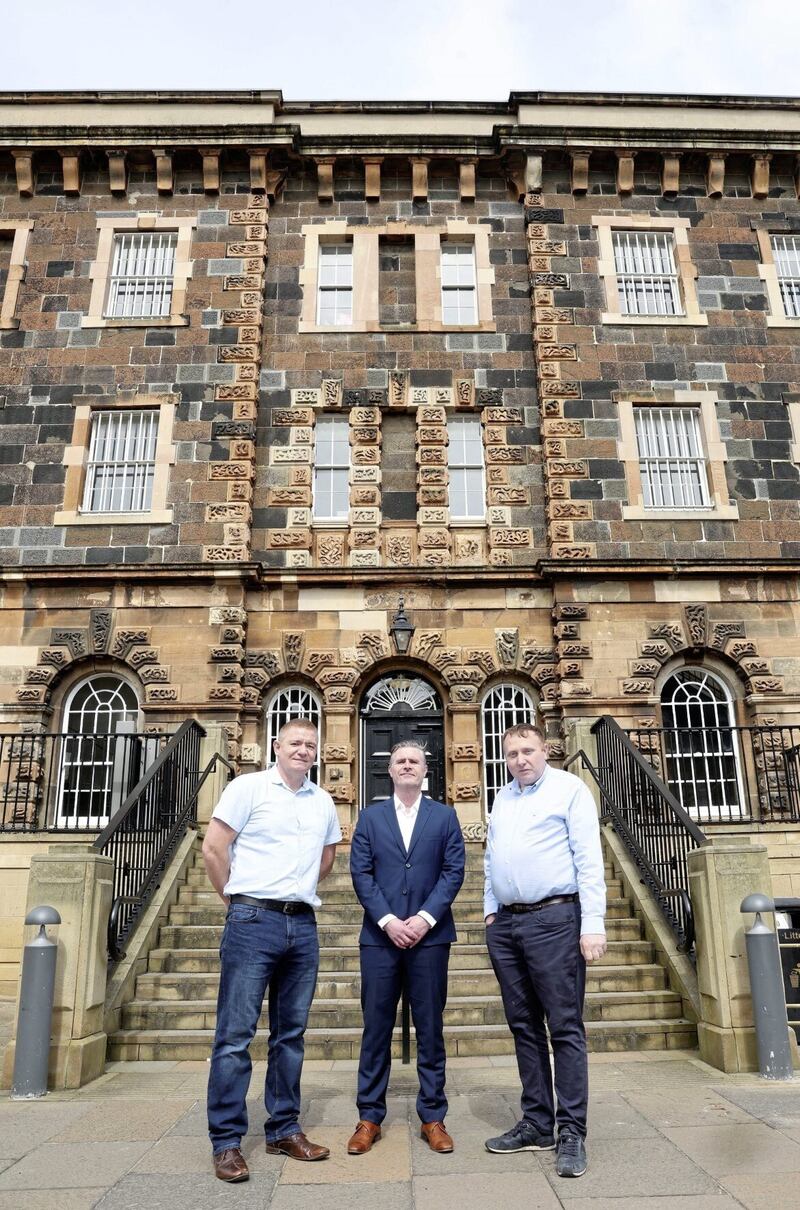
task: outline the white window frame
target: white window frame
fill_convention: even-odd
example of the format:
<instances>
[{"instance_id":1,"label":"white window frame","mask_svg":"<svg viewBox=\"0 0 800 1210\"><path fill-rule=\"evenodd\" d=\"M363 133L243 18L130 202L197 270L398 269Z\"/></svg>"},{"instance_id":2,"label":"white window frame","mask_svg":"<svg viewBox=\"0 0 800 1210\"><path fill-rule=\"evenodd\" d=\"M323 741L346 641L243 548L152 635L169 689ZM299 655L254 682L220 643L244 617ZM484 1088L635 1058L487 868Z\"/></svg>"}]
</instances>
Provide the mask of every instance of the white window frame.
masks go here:
<instances>
[{"instance_id":1,"label":"white window frame","mask_svg":"<svg viewBox=\"0 0 800 1210\"><path fill-rule=\"evenodd\" d=\"M536 726L536 708L530 693L520 685L512 682L504 682L489 687L481 702L481 728L483 763L484 808L487 815L491 812L493 802L498 790L510 780L502 748L502 735L509 726L525 723Z\"/></svg>"},{"instance_id":2,"label":"white window frame","mask_svg":"<svg viewBox=\"0 0 800 1210\"><path fill-rule=\"evenodd\" d=\"M152 230L131 232L114 232L112 254L104 316L110 319L141 319L170 317L178 236L177 231Z\"/></svg>"},{"instance_id":3,"label":"white window frame","mask_svg":"<svg viewBox=\"0 0 800 1210\"><path fill-rule=\"evenodd\" d=\"M599 247L598 272L605 284L607 310L601 314L602 324L628 325L685 326L708 326L708 317L700 311L696 288L697 269L692 262L689 242L690 220L676 217L664 219L645 215L630 214L625 216L611 215L593 215L591 221L597 232ZM666 234L672 237L673 262L676 273L680 310L678 314L627 314L622 311L618 268L615 254L614 235L618 232Z\"/></svg>"},{"instance_id":4,"label":"white window frame","mask_svg":"<svg viewBox=\"0 0 800 1210\"><path fill-rule=\"evenodd\" d=\"M349 482L351 461L350 432L349 417L345 415L323 413L316 417L315 434L312 508L312 520L314 524L346 525L349 519ZM323 431L336 430L340 428L346 444L346 458L337 459L335 451L337 443L335 439L330 443L331 453L323 455L320 438ZM347 486L347 507L343 512L332 512L333 486L335 478L342 476ZM324 471L330 476L331 487L323 492L321 485Z\"/></svg>"},{"instance_id":5,"label":"white window frame","mask_svg":"<svg viewBox=\"0 0 800 1210\"><path fill-rule=\"evenodd\" d=\"M266 744L265 753L267 766L275 763L273 744L282 725L291 719L301 717L309 719L316 724L318 735L317 759L308 772L312 781L319 784L323 739L323 715L321 698L304 684L284 684L276 689L269 700L265 712Z\"/></svg>"},{"instance_id":6,"label":"white window frame","mask_svg":"<svg viewBox=\"0 0 800 1210\"><path fill-rule=\"evenodd\" d=\"M64 704L54 825L58 829L84 831L103 828L122 802L133 777L142 775L132 762L141 761L143 766L154 758L160 741L145 742L137 753L135 737L139 725L141 703L136 688L126 679L111 672L100 672L82 679L71 688ZM78 806L87 802L94 808L83 814L79 813ZM76 712L75 701L81 694L89 694ZM105 716L107 729L98 728L98 716ZM132 738L115 744L115 736L127 734ZM102 681L117 681L116 687L98 685Z\"/></svg>"},{"instance_id":7,"label":"white window frame","mask_svg":"<svg viewBox=\"0 0 800 1210\"><path fill-rule=\"evenodd\" d=\"M156 466L160 413L158 408L116 409L97 409L92 415L81 513L96 516L120 513L149 513L151 509Z\"/></svg>"},{"instance_id":8,"label":"white window frame","mask_svg":"<svg viewBox=\"0 0 800 1210\"><path fill-rule=\"evenodd\" d=\"M440 268L442 323L445 328L474 327L478 322L478 300L476 259L474 242L455 239L442 239L440 249ZM446 313L455 298L458 318L448 318ZM462 316L462 298L469 300L468 312Z\"/></svg>"},{"instance_id":9,"label":"white window frame","mask_svg":"<svg viewBox=\"0 0 800 1210\"><path fill-rule=\"evenodd\" d=\"M351 328L353 323L354 307L354 248L351 240L342 240L338 242L320 241L318 255L317 290L317 307L316 322L319 327ZM335 299L334 318L325 318L323 303L333 295ZM340 312L339 307L340 296L348 302L348 307ZM327 282L325 278L330 274L333 280Z\"/></svg>"},{"instance_id":10,"label":"white window frame","mask_svg":"<svg viewBox=\"0 0 800 1210\"><path fill-rule=\"evenodd\" d=\"M788 328L800 328L800 232L782 232L767 228L756 231L761 259L758 268L760 278L764 282L769 304L769 313L766 317L767 327ZM775 241L795 240L798 276L790 278L779 273L780 263L776 253ZM794 315L789 314L786 308L784 287L781 283L788 280L796 280L798 314Z\"/></svg>"},{"instance_id":11,"label":"white window frame","mask_svg":"<svg viewBox=\"0 0 800 1210\"><path fill-rule=\"evenodd\" d=\"M127 217L105 217L97 219L98 241L96 258L90 265L89 274L92 284L87 314L82 317L81 324L82 328L129 327L158 327L187 326L190 318L185 313L188 282L193 273L193 263L190 259L192 234L197 222L196 217L164 217L151 213L143 213ZM117 236L138 233L169 234L175 236L175 246L169 311L165 314L142 316L115 316L106 313L110 296L110 279L113 268Z\"/></svg>"},{"instance_id":12,"label":"white window frame","mask_svg":"<svg viewBox=\"0 0 800 1210\"><path fill-rule=\"evenodd\" d=\"M649 231L626 228L612 231L612 237L620 314L627 316L666 316L671 318L684 315L679 285L675 255L674 231Z\"/></svg>"},{"instance_id":13,"label":"white window frame","mask_svg":"<svg viewBox=\"0 0 800 1210\"><path fill-rule=\"evenodd\" d=\"M447 456L448 462L448 489L449 517L451 522L469 522L480 524L486 521L486 480L482 425L479 416L448 416L447 422L448 438ZM466 430L467 426L475 426L480 454L479 461L469 461L463 451L467 442L454 440L455 434ZM462 471L465 485L464 493L468 511L461 513L454 508L454 475ZM471 494L466 485L470 482L469 472L479 471L480 489ZM470 500L473 496L480 503L475 512L470 510Z\"/></svg>"},{"instance_id":14,"label":"white window frame","mask_svg":"<svg viewBox=\"0 0 800 1210\"><path fill-rule=\"evenodd\" d=\"M664 406L645 405L634 408L640 473L644 507L651 512L707 510L711 508L708 486L707 461L702 439L702 422L699 406Z\"/></svg>"}]
</instances>

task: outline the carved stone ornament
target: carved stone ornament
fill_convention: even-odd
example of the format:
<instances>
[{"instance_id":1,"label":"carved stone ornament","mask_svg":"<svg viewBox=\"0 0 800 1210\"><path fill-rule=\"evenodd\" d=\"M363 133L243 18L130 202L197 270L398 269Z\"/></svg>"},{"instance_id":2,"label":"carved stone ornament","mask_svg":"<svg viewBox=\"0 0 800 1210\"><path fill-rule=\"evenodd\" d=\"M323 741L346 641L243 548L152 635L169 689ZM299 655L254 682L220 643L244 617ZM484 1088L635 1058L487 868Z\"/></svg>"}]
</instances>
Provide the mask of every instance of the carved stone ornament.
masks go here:
<instances>
[{"instance_id":1,"label":"carved stone ornament","mask_svg":"<svg viewBox=\"0 0 800 1210\"><path fill-rule=\"evenodd\" d=\"M327 567L343 565L345 548L344 537L340 535L325 535L318 540L317 553L320 565Z\"/></svg>"},{"instance_id":2,"label":"carved stone ornament","mask_svg":"<svg viewBox=\"0 0 800 1210\"><path fill-rule=\"evenodd\" d=\"M481 796L481 787L479 783L457 783L454 788L454 797L455 801L462 802L479 800Z\"/></svg>"},{"instance_id":3,"label":"carved stone ornament","mask_svg":"<svg viewBox=\"0 0 800 1210\"><path fill-rule=\"evenodd\" d=\"M387 647L385 636L378 632L364 632L359 635L357 642L357 646L366 650L376 659L382 657L386 652Z\"/></svg>"},{"instance_id":4,"label":"carved stone ornament","mask_svg":"<svg viewBox=\"0 0 800 1210\"><path fill-rule=\"evenodd\" d=\"M708 620L707 607L703 604L689 604L684 607L684 614L687 632L691 646L698 648L706 645Z\"/></svg>"},{"instance_id":5,"label":"carved stone ornament","mask_svg":"<svg viewBox=\"0 0 800 1210\"><path fill-rule=\"evenodd\" d=\"M675 623L660 623L648 625L648 632L651 637L656 639L663 638L672 645L674 651L684 647L684 637L682 627Z\"/></svg>"},{"instance_id":6,"label":"carved stone ornament","mask_svg":"<svg viewBox=\"0 0 800 1210\"><path fill-rule=\"evenodd\" d=\"M621 688L624 695L636 695L651 694L654 688L652 679L626 679L621 682Z\"/></svg>"},{"instance_id":7,"label":"carved stone ornament","mask_svg":"<svg viewBox=\"0 0 800 1210\"><path fill-rule=\"evenodd\" d=\"M283 637L283 650L285 663L287 671L295 671L299 670L305 642L305 637L303 633L299 632L284 632Z\"/></svg>"},{"instance_id":8,"label":"carved stone ornament","mask_svg":"<svg viewBox=\"0 0 800 1210\"><path fill-rule=\"evenodd\" d=\"M443 643L443 631L423 631L417 633L414 638L414 655L418 658L426 661L430 660L433 651Z\"/></svg>"},{"instance_id":9,"label":"carved stone ornament","mask_svg":"<svg viewBox=\"0 0 800 1210\"><path fill-rule=\"evenodd\" d=\"M145 629L136 630L130 629L122 629L116 631L111 648L111 655L124 658L133 645L149 643L150 633Z\"/></svg>"},{"instance_id":10,"label":"carved stone ornament","mask_svg":"<svg viewBox=\"0 0 800 1210\"><path fill-rule=\"evenodd\" d=\"M717 623L713 628L713 636L710 644L712 648L723 651L729 639L734 638L745 638L745 630L744 623L740 622L733 622L731 623Z\"/></svg>"},{"instance_id":11,"label":"carved stone ornament","mask_svg":"<svg viewBox=\"0 0 800 1210\"><path fill-rule=\"evenodd\" d=\"M450 746L450 755L452 760L457 761L477 761L480 756L479 744L453 742Z\"/></svg>"},{"instance_id":12,"label":"carved stone ornament","mask_svg":"<svg viewBox=\"0 0 800 1210\"><path fill-rule=\"evenodd\" d=\"M268 675L273 677L278 675L281 670L281 662L279 652L271 650L251 650L246 653L245 660L246 666L258 667L264 670Z\"/></svg>"},{"instance_id":13,"label":"carved stone ornament","mask_svg":"<svg viewBox=\"0 0 800 1210\"><path fill-rule=\"evenodd\" d=\"M103 653L107 650L111 630L112 618L112 612L105 610L95 610L91 611L90 630L92 651L97 654Z\"/></svg>"},{"instance_id":14,"label":"carved stone ornament","mask_svg":"<svg viewBox=\"0 0 800 1210\"><path fill-rule=\"evenodd\" d=\"M517 628L495 630L495 646L500 663L507 668L515 667L519 651L519 633Z\"/></svg>"},{"instance_id":15,"label":"carved stone ornament","mask_svg":"<svg viewBox=\"0 0 800 1210\"><path fill-rule=\"evenodd\" d=\"M303 664L304 669L310 676L315 677L322 669L331 667L336 664L336 653L332 651L315 650L308 653Z\"/></svg>"},{"instance_id":16,"label":"carved stone ornament","mask_svg":"<svg viewBox=\"0 0 800 1210\"><path fill-rule=\"evenodd\" d=\"M63 646L68 648L73 658L79 658L88 654L86 635L83 630L52 630L51 635L51 643L55 646Z\"/></svg>"},{"instance_id":17,"label":"carved stone ornament","mask_svg":"<svg viewBox=\"0 0 800 1210\"><path fill-rule=\"evenodd\" d=\"M388 539L386 545L386 553L389 563L393 566L411 566L413 557L412 541L410 537L401 535L391 535Z\"/></svg>"}]
</instances>

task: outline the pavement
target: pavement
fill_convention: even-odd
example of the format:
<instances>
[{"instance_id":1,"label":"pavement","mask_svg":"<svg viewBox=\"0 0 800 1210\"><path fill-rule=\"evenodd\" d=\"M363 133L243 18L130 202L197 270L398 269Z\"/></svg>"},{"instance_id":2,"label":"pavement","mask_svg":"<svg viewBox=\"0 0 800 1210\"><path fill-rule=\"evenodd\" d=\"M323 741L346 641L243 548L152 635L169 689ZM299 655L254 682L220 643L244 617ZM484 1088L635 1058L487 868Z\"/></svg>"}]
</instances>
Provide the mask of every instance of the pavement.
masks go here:
<instances>
[{"instance_id":1,"label":"pavement","mask_svg":"<svg viewBox=\"0 0 800 1210\"><path fill-rule=\"evenodd\" d=\"M249 1100L251 1129L242 1147L252 1171L249 1183L227 1187L212 1175L204 1105L207 1065L201 1062L135 1062L110 1064L102 1077L82 1089L55 1093L35 1102L14 1102L0 1093L0 1210L240 1210L485 1210L485 1206L547 1210L733 1210L800 1210L800 1083L767 1082L756 1075L726 1076L701 1062L694 1051L591 1055L590 1060L589 1170L581 1180L558 1179L552 1153L500 1156L486 1153L483 1140L512 1126L518 1115L519 1084L513 1057L458 1059L448 1062L449 1127L457 1144L453 1155L434 1155L420 1138L414 1103L416 1084L413 1069L395 1065L383 1138L366 1157L347 1157L344 1146L356 1121L354 1061L314 1061L305 1065L303 1126L312 1139L332 1147L331 1159L314 1165L266 1155L263 1146L263 1064L255 1065Z\"/></svg>"}]
</instances>

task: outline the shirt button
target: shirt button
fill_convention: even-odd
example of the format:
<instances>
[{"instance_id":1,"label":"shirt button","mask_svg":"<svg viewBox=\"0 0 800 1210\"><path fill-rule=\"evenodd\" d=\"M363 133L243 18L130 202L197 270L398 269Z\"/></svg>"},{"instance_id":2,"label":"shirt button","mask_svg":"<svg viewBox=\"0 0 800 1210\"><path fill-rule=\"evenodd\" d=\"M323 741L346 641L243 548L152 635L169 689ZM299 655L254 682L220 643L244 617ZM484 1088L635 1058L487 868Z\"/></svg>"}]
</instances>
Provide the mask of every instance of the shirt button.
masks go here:
<instances>
[{"instance_id":1,"label":"shirt button","mask_svg":"<svg viewBox=\"0 0 800 1210\"><path fill-rule=\"evenodd\" d=\"M403 889L402 893L403 895L407 895L407 893L408 893L406 889Z\"/></svg>"}]
</instances>

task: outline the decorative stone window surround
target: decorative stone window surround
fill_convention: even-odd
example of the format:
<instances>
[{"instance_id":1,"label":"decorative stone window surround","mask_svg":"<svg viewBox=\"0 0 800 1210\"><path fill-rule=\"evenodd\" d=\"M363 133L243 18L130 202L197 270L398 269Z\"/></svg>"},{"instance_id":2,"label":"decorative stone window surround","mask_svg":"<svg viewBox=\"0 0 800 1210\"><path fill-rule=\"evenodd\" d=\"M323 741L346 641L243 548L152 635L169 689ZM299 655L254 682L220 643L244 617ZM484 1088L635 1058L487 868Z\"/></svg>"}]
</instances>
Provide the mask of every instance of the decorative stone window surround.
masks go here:
<instances>
[{"instance_id":1,"label":"decorative stone window surround","mask_svg":"<svg viewBox=\"0 0 800 1210\"><path fill-rule=\"evenodd\" d=\"M169 467L175 463L175 449L172 438L176 401L173 395L123 396L112 399L96 397L76 407L72 441L65 449L63 463L67 468L63 509L54 514L53 525L109 526L129 524L148 525L172 523L174 511L166 503L169 480ZM159 408L159 421L152 492L151 507L148 511L119 513L82 512L81 508L89 450L92 413L102 411Z\"/></svg>"},{"instance_id":2,"label":"decorative stone window surround","mask_svg":"<svg viewBox=\"0 0 800 1210\"><path fill-rule=\"evenodd\" d=\"M769 227L756 229L756 233L761 257L758 267L759 278L764 282L769 304L770 312L765 318L767 327L795 329L800 328L800 317L786 316L771 240L772 234L799 234L795 231L789 232L787 228L781 229L779 225L770 225Z\"/></svg>"},{"instance_id":3,"label":"decorative stone window surround","mask_svg":"<svg viewBox=\"0 0 800 1210\"><path fill-rule=\"evenodd\" d=\"M341 219L324 224L304 225L302 230L305 240L305 260L300 272L300 284L303 289L303 305L299 328L300 333L391 331L433 331L493 332L497 329L493 319L491 288L496 278L489 257L489 232L486 226L463 220L447 220L444 225L426 226L397 221L378 226L354 227ZM407 325L381 325L379 316L380 240L382 236L413 237L415 247L416 323ZM478 323L474 325L445 326L442 320L441 245L444 238L472 242L475 248ZM319 244L324 241L332 243L353 242L353 316L350 325L322 326L317 323Z\"/></svg>"},{"instance_id":4,"label":"decorative stone window surround","mask_svg":"<svg viewBox=\"0 0 800 1210\"><path fill-rule=\"evenodd\" d=\"M621 434L618 444L618 456L625 466L630 504L623 506L623 520L738 520L738 505L730 502L724 464L727 460L727 451L719 431L716 413L717 395L712 391L677 390L673 392L658 392L649 397L635 395L617 399ZM662 408L670 406L694 406L699 408L701 429L708 479L708 488L712 506L708 508L688 509L664 509L648 508L644 506L640 468L640 456L635 427L634 408L650 406Z\"/></svg>"},{"instance_id":5,"label":"decorative stone window surround","mask_svg":"<svg viewBox=\"0 0 800 1210\"><path fill-rule=\"evenodd\" d=\"M590 218L598 233L599 249L598 273L605 281L607 310L601 314L602 324L664 326L708 326L708 317L700 311L695 284L697 271L692 262L687 234L691 226L690 220L677 217L663 219L644 215L629 214L624 216L595 215ZM675 242L675 257L681 296L685 314L676 316L664 315L628 315L621 313L612 235L614 230L653 231L671 231Z\"/></svg>"},{"instance_id":6,"label":"decorative stone window surround","mask_svg":"<svg viewBox=\"0 0 800 1210\"><path fill-rule=\"evenodd\" d=\"M11 237L11 247L7 278L5 288L0 296L0 330L17 329L19 325L19 318L15 316L20 285L24 279L26 270L25 253L29 233L34 225L33 221L0 219L0 239Z\"/></svg>"},{"instance_id":7,"label":"decorative stone window surround","mask_svg":"<svg viewBox=\"0 0 800 1210\"><path fill-rule=\"evenodd\" d=\"M89 274L92 284L88 313L82 317L81 326L85 328L148 327L188 326L189 316L184 314L187 283L193 272L193 263L189 258L192 234L197 221L195 217L164 217L151 213L143 213L136 216L97 218L98 238L97 256L90 266ZM104 313L109 283L109 274L113 256L114 236L135 231L161 231L177 233L170 315L154 317L108 317Z\"/></svg>"}]
</instances>

